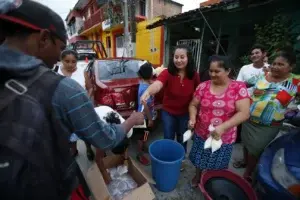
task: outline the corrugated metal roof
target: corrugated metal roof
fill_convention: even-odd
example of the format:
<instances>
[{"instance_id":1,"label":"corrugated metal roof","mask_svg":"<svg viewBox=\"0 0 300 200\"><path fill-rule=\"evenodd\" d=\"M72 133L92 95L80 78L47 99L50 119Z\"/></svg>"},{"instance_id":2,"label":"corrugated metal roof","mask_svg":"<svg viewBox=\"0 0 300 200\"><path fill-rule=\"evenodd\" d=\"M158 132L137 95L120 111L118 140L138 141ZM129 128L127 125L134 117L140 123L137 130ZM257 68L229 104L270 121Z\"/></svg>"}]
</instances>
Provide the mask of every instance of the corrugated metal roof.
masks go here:
<instances>
[{"instance_id":1,"label":"corrugated metal roof","mask_svg":"<svg viewBox=\"0 0 300 200\"><path fill-rule=\"evenodd\" d=\"M203 12L207 12L215 10L221 9L232 4L239 2L238 0L223 0L222 2L208 6L202 7L183 13L178 14L170 17L164 18L147 26L146 28L148 29L152 29L168 23L179 21L183 21L197 17L198 19L200 16L200 9L202 13Z\"/></svg>"}]
</instances>

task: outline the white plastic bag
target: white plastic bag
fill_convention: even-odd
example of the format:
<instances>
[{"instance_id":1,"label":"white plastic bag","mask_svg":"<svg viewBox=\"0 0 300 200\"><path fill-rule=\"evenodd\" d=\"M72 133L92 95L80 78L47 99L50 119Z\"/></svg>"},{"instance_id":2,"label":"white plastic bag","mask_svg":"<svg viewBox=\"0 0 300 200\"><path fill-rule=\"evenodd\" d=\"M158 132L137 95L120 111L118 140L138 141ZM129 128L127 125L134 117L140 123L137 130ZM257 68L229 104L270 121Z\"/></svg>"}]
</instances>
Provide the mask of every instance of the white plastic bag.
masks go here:
<instances>
[{"instance_id":1,"label":"white plastic bag","mask_svg":"<svg viewBox=\"0 0 300 200\"><path fill-rule=\"evenodd\" d=\"M183 143L184 143L191 139L193 135L193 132L191 130L187 130L183 135Z\"/></svg>"},{"instance_id":2,"label":"white plastic bag","mask_svg":"<svg viewBox=\"0 0 300 200\"><path fill-rule=\"evenodd\" d=\"M211 148L212 138L211 136L205 141L204 145L204 149L206 149Z\"/></svg>"},{"instance_id":3,"label":"white plastic bag","mask_svg":"<svg viewBox=\"0 0 300 200\"><path fill-rule=\"evenodd\" d=\"M222 140L221 139L217 140L213 139L211 143L211 145L212 153L213 153L219 149L221 148L222 144Z\"/></svg>"},{"instance_id":4,"label":"white plastic bag","mask_svg":"<svg viewBox=\"0 0 300 200\"><path fill-rule=\"evenodd\" d=\"M115 168L108 169L109 172L112 179L112 180L108 186L109 193L111 194L113 200L121 200L133 190L139 186L137 184L128 173L128 169L126 165L122 165Z\"/></svg>"},{"instance_id":5,"label":"white plastic bag","mask_svg":"<svg viewBox=\"0 0 300 200\"><path fill-rule=\"evenodd\" d=\"M121 165L115 168L108 169L108 173L109 172L112 179L113 180L117 179L121 176L127 173L128 171L128 167L125 165Z\"/></svg>"},{"instance_id":6,"label":"white plastic bag","mask_svg":"<svg viewBox=\"0 0 300 200\"><path fill-rule=\"evenodd\" d=\"M212 148L211 149L212 153L216 151L221 148L222 144L222 140L220 139L221 140L216 140L211 136L205 141L204 145L204 149ZM210 131L208 132L213 132L215 129L213 125L211 124L208 129Z\"/></svg>"}]
</instances>

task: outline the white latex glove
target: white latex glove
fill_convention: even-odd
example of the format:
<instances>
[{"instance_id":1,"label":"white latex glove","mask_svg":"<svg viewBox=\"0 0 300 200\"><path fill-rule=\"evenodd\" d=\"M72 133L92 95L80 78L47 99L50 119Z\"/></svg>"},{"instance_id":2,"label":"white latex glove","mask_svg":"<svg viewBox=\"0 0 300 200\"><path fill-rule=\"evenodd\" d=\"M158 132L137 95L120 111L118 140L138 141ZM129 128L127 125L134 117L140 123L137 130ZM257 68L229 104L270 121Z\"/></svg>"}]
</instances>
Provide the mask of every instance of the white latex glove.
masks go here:
<instances>
[{"instance_id":1,"label":"white latex glove","mask_svg":"<svg viewBox=\"0 0 300 200\"><path fill-rule=\"evenodd\" d=\"M113 112L117 114L119 117L122 125L123 122L125 122L125 119L117 112L110 107L108 106L98 106L100 107L96 107L95 110L99 117L102 121L106 122L106 120L104 119L109 112ZM127 138L130 138L131 137L133 133L133 129L129 129L131 130L126 134Z\"/></svg>"}]
</instances>

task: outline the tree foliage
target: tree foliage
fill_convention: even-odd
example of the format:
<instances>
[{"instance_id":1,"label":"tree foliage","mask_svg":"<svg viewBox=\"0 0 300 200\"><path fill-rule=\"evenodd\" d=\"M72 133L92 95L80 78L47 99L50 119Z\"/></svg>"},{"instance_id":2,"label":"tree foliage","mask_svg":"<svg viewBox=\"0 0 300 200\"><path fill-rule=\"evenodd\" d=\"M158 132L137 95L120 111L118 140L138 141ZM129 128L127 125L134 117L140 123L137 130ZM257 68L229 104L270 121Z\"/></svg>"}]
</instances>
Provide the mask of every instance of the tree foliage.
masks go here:
<instances>
[{"instance_id":1,"label":"tree foliage","mask_svg":"<svg viewBox=\"0 0 300 200\"><path fill-rule=\"evenodd\" d=\"M269 20L268 19L265 23L257 24L256 24L254 28L255 30L255 43L261 44L265 46L267 50L269 59L271 62L274 57L277 51L282 48L288 46L293 46L293 45L296 41L296 37L297 37L296 33L293 33L293 25L292 21L288 16L279 14L274 16ZM240 59L243 64L248 64L251 62L248 55L244 55Z\"/></svg>"}]
</instances>

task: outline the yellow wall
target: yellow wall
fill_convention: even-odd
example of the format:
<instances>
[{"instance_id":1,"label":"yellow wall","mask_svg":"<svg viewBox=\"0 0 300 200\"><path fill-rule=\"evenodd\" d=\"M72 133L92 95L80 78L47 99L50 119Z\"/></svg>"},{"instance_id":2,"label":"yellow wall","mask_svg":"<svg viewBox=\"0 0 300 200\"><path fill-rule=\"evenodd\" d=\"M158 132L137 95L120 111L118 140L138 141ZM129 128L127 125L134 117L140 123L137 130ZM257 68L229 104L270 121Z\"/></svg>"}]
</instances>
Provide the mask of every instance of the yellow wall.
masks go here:
<instances>
[{"instance_id":1,"label":"yellow wall","mask_svg":"<svg viewBox=\"0 0 300 200\"><path fill-rule=\"evenodd\" d=\"M137 24L136 47L136 58L148 60L150 62L155 65L161 65L161 59L162 61L161 54L165 50L161 48L161 44L163 40L164 35L162 34L163 28L161 27L149 30L150 29L146 29L146 26L155 22L161 19L160 17L157 17L152 20L142 21ZM103 31L99 28L88 31L85 35L90 40L96 40L95 33L100 35L106 51L107 51L108 56L113 57L114 55L114 48L115 46L114 35L118 30L122 30L122 25L120 25L115 27L108 31ZM109 35L111 39L111 49L109 54L107 47L106 38Z\"/></svg>"},{"instance_id":2,"label":"yellow wall","mask_svg":"<svg viewBox=\"0 0 300 200\"><path fill-rule=\"evenodd\" d=\"M100 35L100 40L101 40L108 55L108 56L112 57L113 55L113 49L114 45L113 36L113 31L107 31L99 32L103 30L99 30L95 32L91 32L87 34L86 35L87 39L90 40L97 40L96 35L96 34ZM108 36L110 36L111 40L111 47L110 52L108 52L108 48L106 40L107 35Z\"/></svg>"},{"instance_id":3,"label":"yellow wall","mask_svg":"<svg viewBox=\"0 0 300 200\"><path fill-rule=\"evenodd\" d=\"M113 42L114 44L113 38L112 31L105 31L103 32L102 33L102 37L101 39L103 43L105 49L109 57L109 54L111 58L113 55ZM106 37L109 37L110 35L111 43L111 48L109 53L108 51L108 47L106 39Z\"/></svg>"},{"instance_id":4,"label":"yellow wall","mask_svg":"<svg viewBox=\"0 0 300 200\"><path fill-rule=\"evenodd\" d=\"M161 18L154 18L156 19L144 21L137 24L137 28L136 47L136 57L138 58L147 60L151 62L152 64L157 65L161 65L161 51L164 51L164 49L161 49L161 41L163 41L162 34L162 28L160 27L154 29L148 30L150 29L146 29L146 26L155 22L159 20ZM156 48L156 51L151 51L151 49L153 49Z\"/></svg>"},{"instance_id":5,"label":"yellow wall","mask_svg":"<svg viewBox=\"0 0 300 200\"><path fill-rule=\"evenodd\" d=\"M91 34L87 36L89 37L88 38L89 40L93 40L93 35Z\"/></svg>"}]
</instances>

